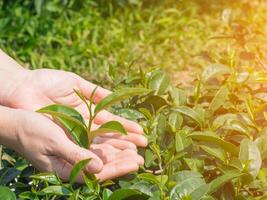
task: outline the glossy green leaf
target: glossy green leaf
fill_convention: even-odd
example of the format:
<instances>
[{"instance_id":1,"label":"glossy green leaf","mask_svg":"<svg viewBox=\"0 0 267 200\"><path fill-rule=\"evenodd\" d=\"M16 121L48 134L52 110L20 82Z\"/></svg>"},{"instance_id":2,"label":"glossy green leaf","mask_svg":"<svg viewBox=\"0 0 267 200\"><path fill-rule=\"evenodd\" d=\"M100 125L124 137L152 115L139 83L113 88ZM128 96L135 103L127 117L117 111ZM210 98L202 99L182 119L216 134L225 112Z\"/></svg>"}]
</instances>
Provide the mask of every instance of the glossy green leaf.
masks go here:
<instances>
[{"instance_id":1,"label":"glossy green leaf","mask_svg":"<svg viewBox=\"0 0 267 200\"><path fill-rule=\"evenodd\" d=\"M32 175L31 177L32 179L45 181L52 184L56 185L61 183L57 176L55 174L51 173L40 173L38 174Z\"/></svg>"},{"instance_id":2,"label":"glossy green leaf","mask_svg":"<svg viewBox=\"0 0 267 200\"><path fill-rule=\"evenodd\" d=\"M83 169L87 166L91 159L84 159L86 160L82 160L75 164L72 169L70 174L69 179L70 183L74 183L76 180L76 179L80 172L82 172Z\"/></svg>"},{"instance_id":3,"label":"glossy green leaf","mask_svg":"<svg viewBox=\"0 0 267 200\"><path fill-rule=\"evenodd\" d=\"M84 120L82 116L79 112L72 108L68 106L57 104L52 104L54 105L50 105L42 108L38 110L37 111L37 112L51 114L48 112L54 113L58 113L63 114L76 119L80 121L82 123L84 123Z\"/></svg>"},{"instance_id":4,"label":"glossy green leaf","mask_svg":"<svg viewBox=\"0 0 267 200\"><path fill-rule=\"evenodd\" d=\"M184 197L193 193L197 191L199 187L206 184L204 180L200 178L192 177L187 179L186 179L181 182L178 182L175 187L171 190L170 195L170 199L183 200L183 196Z\"/></svg>"},{"instance_id":5,"label":"glossy green leaf","mask_svg":"<svg viewBox=\"0 0 267 200\"><path fill-rule=\"evenodd\" d=\"M252 176L256 177L261 167L262 161L260 152L255 142L252 141L246 138L244 139L243 139L240 145L240 147L239 158L244 165L249 165L249 169L248 167L249 172Z\"/></svg>"},{"instance_id":6,"label":"glossy green leaf","mask_svg":"<svg viewBox=\"0 0 267 200\"><path fill-rule=\"evenodd\" d=\"M143 88L123 88L125 89L118 90L109 95L100 101L96 106L94 110L95 114L96 114L102 110L103 110L116 103L123 101L123 100L134 96L147 94L147 93L151 92L151 90Z\"/></svg>"},{"instance_id":7,"label":"glossy green leaf","mask_svg":"<svg viewBox=\"0 0 267 200\"><path fill-rule=\"evenodd\" d=\"M123 200L130 199L134 200L135 199L142 200L146 200L150 197L145 194L133 189L119 189L117 190L111 194L108 200Z\"/></svg>"},{"instance_id":8,"label":"glossy green leaf","mask_svg":"<svg viewBox=\"0 0 267 200\"><path fill-rule=\"evenodd\" d=\"M70 196L71 194L71 192L67 187L63 186L49 186L45 188L41 191L43 195L44 194L49 194L53 195L66 196Z\"/></svg>"},{"instance_id":9,"label":"glossy green leaf","mask_svg":"<svg viewBox=\"0 0 267 200\"><path fill-rule=\"evenodd\" d=\"M182 151L186 148L192 143L189 137L188 139L186 136L186 131L184 130L179 130L181 131L177 131L175 134L175 146L176 152L178 152Z\"/></svg>"},{"instance_id":10,"label":"glossy green leaf","mask_svg":"<svg viewBox=\"0 0 267 200\"><path fill-rule=\"evenodd\" d=\"M265 135L263 135L259 137L255 140L255 142L261 154L262 160L266 159L267 157L267 136Z\"/></svg>"},{"instance_id":11,"label":"glossy green leaf","mask_svg":"<svg viewBox=\"0 0 267 200\"><path fill-rule=\"evenodd\" d=\"M107 122L103 124L97 129L93 131L90 132L90 136L91 134L93 138L99 135L107 133L118 133L123 135L127 135L127 132L124 127L120 122L116 121L111 121Z\"/></svg>"},{"instance_id":12,"label":"glossy green leaf","mask_svg":"<svg viewBox=\"0 0 267 200\"><path fill-rule=\"evenodd\" d=\"M240 177L244 174L236 170L231 170L233 171L229 171L225 174L218 177L209 183L210 185L208 193L211 194L215 192L226 183L234 179L235 178Z\"/></svg>"},{"instance_id":13,"label":"glossy green leaf","mask_svg":"<svg viewBox=\"0 0 267 200\"><path fill-rule=\"evenodd\" d=\"M199 113L193 109L189 107L183 106L179 106L181 107L178 107L172 110L182 113L184 115L185 115L196 121L200 126L201 127L205 126L204 125L204 120L202 116L199 114L201 113Z\"/></svg>"},{"instance_id":14,"label":"glossy green leaf","mask_svg":"<svg viewBox=\"0 0 267 200\"><path fill-rule=\"evenodd\" d=\"M193 133L188 135L188 137L192 138L193 140L197 140L202 141L211 142L222 147L224 150L230 153L235 156L239 155L238 154L238 148L233 144L224 140L213 134L208 134L204 132L205 133L199 132L195 132Z\"/></svg>"},{"instance_id":15,"label":"glossy green leaf","mask_svg":"<svg viewBox=\"0 0 267 200\"><path fill-rule=\"evenodd\" d=\"M36 112L48 114L50 115L60 123L70 134L76 143L83 147L87 148L88 146L88 140L87 129L83 122L82 121L82 116L75 110L69 107L64 106L60 105L53 105L42 108Z\"/></svg>"},{"instance_id":16,"label":"glossy green leaf","mask_svg":"<svg viewBox=\"0 0 267 200\"><path fill-rule=\"evenodd\" d=\"M148 84L149 88L153 90L154 90L156 95L161 95L165 93L169 86L170 82L170 78L166 72L160 71L155 71L150 77Z\"/></svg>"},{"instance_id":17,"label":"glossy green leaf","mask_svg":"<svg viewBox=\"0 0 267 200\"><path fill-rule=\"evenodd\" d=\"M201 148L202 149L209 154L215 157L216 158L217 158L224 162L226 161L226 154L224 150L219 147L213 146L215 145L211 145L205 144L207 145L199 145Z\"/></svg>"},{"instance_id":18,"label":"glossy green leaf","mask_svg":"<svg viewBox=\"0 0 267 200\"><path fill-rule=\"evenodd\" d=\"M202 80L205 82L206 82L221 75L229 74L231 73L231 69L227 66L220 64L212 64L206 67L205 68L201 76Z\"/></svg>"},{"instance_id":19,"label":"glossy green leaf","mask_svg":"<svg viewBox=\"0 0 267 200\"><path fill-rule=\"evenodd\" d=\"M219 109L222 105L224 105L226 100L228 99L229 91L227 87L226 86L222 86L217 92L210 104L209 107L209 111L210 109L213 113L214 112Z\"/></svg>"},{"instance_id":20,"label":"glossy green leaf","mask_svg":"<svg viewBox=\"0 0 267 200\"><path fill-rule=\"evenodd\" d=\"M203 177L202 174L201 174L198 172L186 170L182 170L182 171L177 172L173 174L169 177L169 179L178 183L179 183L190 178L201 178Z\"/></svg>"},{"instance_id":21,"label":"glossy green leaf","mask_svg":"<svg viewBox=\"0 0 267 200\"><path fill-rule=\"evenodd\" d=\"M14 192L9 189L8 187L0 186L0 199L3 200L16 200L16 196Z\"/></svg>"},{"instance_id":22,"label":"glossy green leaf","mask_svg":"<svg viewBox=\"0 0 267 200\"><path fill-rule=\"evenodd\" d=\"M182 125L183 121L183 118L180 113L177 112L173 112L169 115L168 120L168 124L172 131L173 132L174 132L180 129Z\"/></svg>"},{"instance_id":23,"label":"glossy green leaf","mask_svg":"<svg viewBox=\"0 0 267 200\"><path fill-rule=\"evenodd\" d=\"M150 173L141 173L143 174L139 174L138 173L137 178L140 179L151 182L155 184L159 183L158 179L156 178L158 177Z\"/></svg>"},{"instance_id":24,"label":"glossy green leaf","mask_svg":"<svg viewBox=\"0 0 267 200\"><path fill-rule=\"evenodd\" d=\"M169 90L171 98L173 102L173 105L176 106L184 106L186 104L187 100L187 94L185 90L178 88L174 87L170 87L170 90Z\"/></svg>"}]
</instances>

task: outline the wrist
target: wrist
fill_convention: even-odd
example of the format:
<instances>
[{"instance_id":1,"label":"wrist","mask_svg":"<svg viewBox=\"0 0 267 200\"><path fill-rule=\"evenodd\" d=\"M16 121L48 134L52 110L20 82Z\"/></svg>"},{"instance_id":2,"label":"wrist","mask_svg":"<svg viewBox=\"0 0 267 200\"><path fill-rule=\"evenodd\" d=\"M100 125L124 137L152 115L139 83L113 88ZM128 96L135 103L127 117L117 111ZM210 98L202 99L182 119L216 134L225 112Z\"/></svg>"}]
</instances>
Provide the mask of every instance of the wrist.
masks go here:
<instances>
[{"instance_id":1,"label":"wrist","mask_svg":"<svg viewBox=\"0 0 267 200\"><path fill-rule=\"evenodd\" d=\"M31 70L25 69L15 62L15 61L0 50L0 105L9 106L9 97L16 89L27 77Z\"/></svg>"},{"instance_id":2,"label":"wrist","mask_svg":"<svg viewBox=\"0 0 267 200\"><path fill-rule=\"evenodd\" d=\"M19 110L6 107L2 106L0 106L0 144L4 145L10 148L15 149L15 145L14 144L16 143L19 130L21 128L19 124L19 119L21 115Z\"/></svg>"}]
</instances>

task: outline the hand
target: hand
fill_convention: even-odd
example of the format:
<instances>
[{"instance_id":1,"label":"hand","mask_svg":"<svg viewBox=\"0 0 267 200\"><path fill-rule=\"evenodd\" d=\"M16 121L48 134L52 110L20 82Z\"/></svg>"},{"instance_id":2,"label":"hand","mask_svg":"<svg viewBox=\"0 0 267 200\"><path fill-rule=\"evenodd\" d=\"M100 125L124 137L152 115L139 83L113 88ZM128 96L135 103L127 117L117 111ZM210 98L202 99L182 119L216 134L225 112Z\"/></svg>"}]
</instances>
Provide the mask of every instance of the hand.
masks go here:
<instances>
[{"instance_id":1,"label":"hand","mask_svg":"<svg viewBox=\"0 0 267 200\"><path fill-rule=\"evenodd\" d=\"M62 179L67 180L74 164L83 159L92 158L87 167L86 166L86 171L94 173L99 180L104 180L113 178L138 170L139 166L143 164L143 158L134 151L129 149L121 151L110 145L105 144L97 145L92 145L91 150L88 150L80 147L69 140L64 131L57 125L47 117L35 112L7 108L0 106L0 117L2 118L0 124L0 139L1 143L17 151L37 168L41 171L52 172L56 172Z\"/></svg>"},{"instance_id":2,"label":"hand","mask_svg":"<svg viewBox=\"0 0 267 200\"><path fill-rule=\"evenodd\" d=\"M14 84L9 90L10 92L5 101L7 106L15 108L20 108L30 110L36 110L42 107L52 104L62 104L70 106L76 109L83 115L85 119L89 119L89 114L85 104L82 101L75 93L73 89L79 90L88 100L92 92L95 89L96 85L90 83L73 73L57 70L41 69L39 70L27 70L27 74L24 70L22 78L15 82L19 84ZM145 137L141 135L142 133L142 128L136 123L114 115L106 111L101 111L94 120L94 128L108 121L113 120L120 121L125 127L129 133L127 136L120 136L117 134L106 134L106 136L98 137L94 142L101 143L105 143L113 145L121 149L130 148L136 148L135 145L143 147L147 145L147 141ZM102 99L111 93L111 92L105 89L98 87L93 98L93 102L97 103Z\"/></svg>"}]
</instances>

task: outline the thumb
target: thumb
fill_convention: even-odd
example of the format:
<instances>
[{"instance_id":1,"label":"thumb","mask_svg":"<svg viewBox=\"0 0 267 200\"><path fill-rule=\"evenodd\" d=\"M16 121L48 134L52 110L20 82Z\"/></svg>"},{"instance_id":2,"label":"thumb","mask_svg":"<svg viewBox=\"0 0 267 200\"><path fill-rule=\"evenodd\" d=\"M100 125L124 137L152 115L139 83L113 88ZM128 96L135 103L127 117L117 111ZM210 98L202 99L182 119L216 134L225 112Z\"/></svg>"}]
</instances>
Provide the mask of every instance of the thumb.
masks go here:
<instances>
[{"instance_id":1,"label":"thumb","mask_svg":"<svg viewBox=\"0 0 267 200\"><path fill-rule=\"evenodd\" d=\"M103 163L101 159L95 154L90 151L75 144L71 141L66 141L68 142L64 142L64 145L60 146L58 151L56 155L65 160L72 165L74 165L78 162L86 159L91 158L90 162L88 164L85 169L87 171L91 173L97 173L101 171L103 167Z\"/></svg>"}]
</instances>

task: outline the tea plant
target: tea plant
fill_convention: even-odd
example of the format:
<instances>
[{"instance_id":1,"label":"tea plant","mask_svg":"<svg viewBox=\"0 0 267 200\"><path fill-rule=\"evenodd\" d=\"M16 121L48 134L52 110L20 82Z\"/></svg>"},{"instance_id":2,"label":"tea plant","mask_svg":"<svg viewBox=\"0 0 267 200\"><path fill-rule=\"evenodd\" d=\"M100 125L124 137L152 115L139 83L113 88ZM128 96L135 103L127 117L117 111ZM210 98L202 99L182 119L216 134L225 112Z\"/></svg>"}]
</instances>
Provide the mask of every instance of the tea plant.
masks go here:
<instances>
[{"instance_id":1,"label":"tea plant","mask_svg":"<svg viewBox=\"0 0 267 200\"><path fill-rule=\"evenodd\" d=\"M204 200L221 199L265 199L267 193L266 189L267 169L265 164L267 135L266 130L266 86L267 76L263 71L252 72L246 67L230 67L220 64L212 64L207 66L199 78L193 91L186 90L172 85L167 74L159 68L149 72L130 73L128 77L117 85L117 90L98 104L92 113L90 100L88 106L91 111L91 120L101 110L109 107L110 111L141 123L149 140L149 146L145 149L138 149L145 158L145 165L138 172L114 180L100 183L87 173L84 177L85 185L76 185L74 181L78 173L90 160L85 160L77 164L72 171L69 183L63 183L55 174L37 173L30 167L23 168L21 164L15 168L3 168L1 175L1 184L9 185L21 199L104 199L148 199L152 200L159 199ZM62 105L51 105L38 111L52 116L68 130L75 142L82 146L86 147L90 144L91 138L98 134L114 131L125 134L124 128L117 122L108 122L94 132L89 129L90 125L86 125L78 112ZM0 188L0 190L14 196L7 188ZM83 143L83 139L89 136L88 143ZM84 97L77 91L75 92L85 101Z\"/></svg>"}]
</instances>

